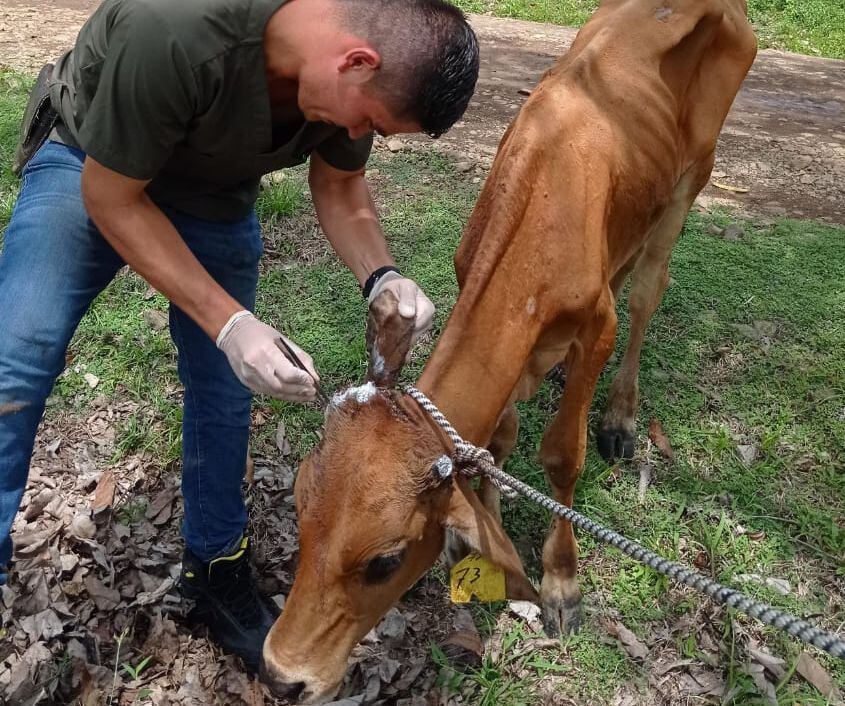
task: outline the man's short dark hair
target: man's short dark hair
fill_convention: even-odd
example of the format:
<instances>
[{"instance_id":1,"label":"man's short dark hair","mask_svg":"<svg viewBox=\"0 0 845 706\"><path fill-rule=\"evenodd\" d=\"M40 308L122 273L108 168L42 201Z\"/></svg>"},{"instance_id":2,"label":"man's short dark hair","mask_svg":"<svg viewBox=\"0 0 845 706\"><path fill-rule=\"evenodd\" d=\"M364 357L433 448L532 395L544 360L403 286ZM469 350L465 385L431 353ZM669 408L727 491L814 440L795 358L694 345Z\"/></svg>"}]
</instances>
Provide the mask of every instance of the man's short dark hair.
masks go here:
<instances>
[{"instance_id":1,"label":"man's short dark hair","mask_svg":"<svg viewBox=\"0 0 845 706\"><path fill-rule=\"evenodd\" d=\"M423 132L433 137L439 137L461 118L474 91L479 69L479 49L477 39L462 11L444 0L338 0L343 10L343 21L349 30L368 42L381 56L382 64L373 84L373 91L398 118L412 120L420 125Z\"/></svg>"}]
</instances>

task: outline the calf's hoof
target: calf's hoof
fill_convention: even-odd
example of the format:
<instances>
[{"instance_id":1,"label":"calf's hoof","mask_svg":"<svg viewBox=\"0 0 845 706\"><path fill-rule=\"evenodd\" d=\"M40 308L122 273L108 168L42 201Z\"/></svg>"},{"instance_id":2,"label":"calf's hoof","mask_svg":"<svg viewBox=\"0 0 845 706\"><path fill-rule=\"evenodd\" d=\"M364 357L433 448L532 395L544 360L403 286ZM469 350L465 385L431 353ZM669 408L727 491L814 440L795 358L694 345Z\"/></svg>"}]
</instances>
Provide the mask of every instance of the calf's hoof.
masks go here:
<instances>
[{"instance_id":1,"label":"calf's hoof","mask_svg":"<svg viewBox=\"0 0 845 706\"><path fill-rule=\"evenodd\" d=\"M634 434L620 427L602 427L598 432L596 437L597 447L600 454L609 464L619 459L630 459L634 457L635 443Z\"/></svg>"},{"instance_id":2,"label":"calf's hoof","mask_svg":"<svg viewBox=\"0 0 845 706\"><path fill-rule=\"evenodd\" d=\"M575 634L579 631L582 617L581 597L567 598L542 599L542 607L541 618L544 629L547 635L552 638L557 638Z\"/></svg>"}]
</instances>

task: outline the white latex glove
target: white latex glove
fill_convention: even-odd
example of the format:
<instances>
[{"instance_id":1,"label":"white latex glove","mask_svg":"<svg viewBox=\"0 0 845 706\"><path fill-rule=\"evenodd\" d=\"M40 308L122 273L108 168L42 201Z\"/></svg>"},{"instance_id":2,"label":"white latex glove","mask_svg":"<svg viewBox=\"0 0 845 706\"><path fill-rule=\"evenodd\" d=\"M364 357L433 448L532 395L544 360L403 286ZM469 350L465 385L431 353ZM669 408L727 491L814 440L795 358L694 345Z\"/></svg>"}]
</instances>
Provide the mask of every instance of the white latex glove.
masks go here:
<instances>
[{"instance_id":1,"label":"white latex glove","mask_svg":"<svg viewBox=\"0 0 845 706\"><path fill-rule=\"evenodd\" d=\"M233 314L218 335L216 342L218 348L224 352L235 374L242 383L254 392L293 402L304 402L314 399L316 395L315 380L319 380L311 357L295 344L273 328L261 322L251 313L245 310ZM275 342L280 338L284 338L305 366L308 372L301 370L288 360Z\"/></svg>"},{"instance_id":2,"label":"white latex glove","mask_svg":"<svg viewBox=\"0 0 845 706\"><path fill-rule=\"evenodd\" d=\"M377 280L368 297L368 303L372 303L379 294L386 289L392 291L399 302L398 306L400 317L414 319L414 326L413 343L432 326L435 309L434 305L417 284L412 280L396 272L390 271Z\"/></svg>"}]
</instances>

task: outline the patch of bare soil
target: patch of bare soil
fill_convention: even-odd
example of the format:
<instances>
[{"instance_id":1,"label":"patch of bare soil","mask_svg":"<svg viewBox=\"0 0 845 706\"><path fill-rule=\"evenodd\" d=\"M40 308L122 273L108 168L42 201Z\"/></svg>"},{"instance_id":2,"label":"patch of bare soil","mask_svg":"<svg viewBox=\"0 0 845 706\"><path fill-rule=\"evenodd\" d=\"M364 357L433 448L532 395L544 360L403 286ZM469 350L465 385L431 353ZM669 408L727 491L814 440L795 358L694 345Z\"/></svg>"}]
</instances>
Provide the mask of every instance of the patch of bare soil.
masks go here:
<instances>
[{"instance_id":1,"label":"patch of bare soil","mask_svg":"<svg viewBox=\"0 0 845 706\"><path fill-rule=\"evenodd\" d=\"M845 61L815 58L769 50L761 51L729 115L718 145L713 182L748 190L737 193L709 185L697 201L702 208L722 204L750 217L776 217L811 218L834 224L845 224L845 81ZM460 159L474 159L485 167L489 166L504 129L520 108L525 92L534 87L543 74L568 47L577 32L571 28L478 16L472 19L482 45L482 67L477 93L462 122L440 140Z\"/></svg>"},{"instance_id":2,"label":"patch of bare soil","mask_svg":"<svg viewBox=\"0 0 845 706\"><path fill-rule=\"evenodd\" d=\"M768 50L761 52L732 109L719 143L713 182L741 190L732 191L710 184L698 199L701 208L722 204L751 217L778 217L811 218L834 224L845 225L845 81L845 61L819 58ZM482 45L482 66L478 90L463 121L436 144L460 161L473 161L487 170L505 128L521 106L524 95L567 48L576 34L576 29L475 15L472 20ZM99 4L97 0L6 0L0 13L0 64L31 71L69 47L77 30L91 11Z\"/></svg>"}]
</instances>

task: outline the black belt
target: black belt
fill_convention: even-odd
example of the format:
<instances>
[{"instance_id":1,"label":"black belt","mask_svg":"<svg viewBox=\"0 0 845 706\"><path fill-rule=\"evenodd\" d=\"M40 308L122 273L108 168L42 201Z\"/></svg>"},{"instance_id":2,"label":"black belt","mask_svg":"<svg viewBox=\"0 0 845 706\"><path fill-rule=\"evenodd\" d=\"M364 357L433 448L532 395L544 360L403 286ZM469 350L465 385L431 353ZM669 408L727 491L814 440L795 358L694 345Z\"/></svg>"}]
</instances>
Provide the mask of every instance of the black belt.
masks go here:
<instances>
[{"instance_id":1,"label":"black belt","mask_svg":"<svg viewBox=\"0 0 845 706\"><path fill-rule=\"evenodd\" d=\"M54 67L53 63L48 63L40 70L26 107L21 126L20 138L13 157L12 170L19 177L28 162L49 137L58 120L58 115L52 105L49 93L50 81Z\"/></svg>"}]
</instances>

